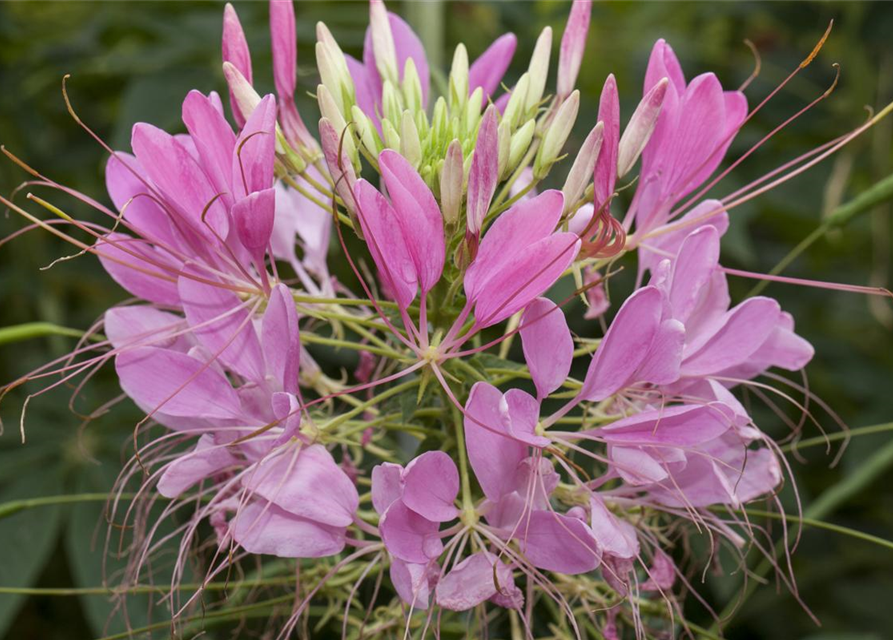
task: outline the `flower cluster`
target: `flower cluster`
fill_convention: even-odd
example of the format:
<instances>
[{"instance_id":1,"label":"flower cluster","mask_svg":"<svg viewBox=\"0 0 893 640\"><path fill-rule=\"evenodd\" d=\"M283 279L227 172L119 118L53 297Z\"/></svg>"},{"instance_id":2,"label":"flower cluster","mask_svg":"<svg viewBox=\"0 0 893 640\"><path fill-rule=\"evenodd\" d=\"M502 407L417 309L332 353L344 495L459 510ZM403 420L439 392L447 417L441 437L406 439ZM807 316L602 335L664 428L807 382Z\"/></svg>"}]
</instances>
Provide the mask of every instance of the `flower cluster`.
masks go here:
<instances>
[{"instance_id":1,"label":"flower cluster","mask_svg":"<svg viewBox=\"0 0 893 640\"><path fill-rule=\"evenodd\" d=\"M724 200L702 199L749 111L743 92L726 90L711 72L687 81L669 43L658 41L651 52L640 103L622 129L616 79L608 76L596 108L583 104L574 86L584 55L592 3L575 1L561 41L555 92L547 90L553 31L544 29L520 78L506 77L517 43L514 34L502 35L473 61L461 43L454 52L445 95L434 97L424 47L407 23L374 0L361 61L345 54L325 24L317 24L319 135L315 138L296 109L296 21L290 1L272 0L270 10L276 95L262 95L253 85L250 49L231 5L223 13L223 65L236 129L228 123L220 96L191 91L182 104L185 134L171 134L142 122L133 128L131 152L111 151L105 178L114 209L39 177L90 204L114 224L63 219L92 240L85 242L9 203L32 221L97 256L111 277L139 301L105 311L99 340L28 377L70 379L113 359L122 390L146 415L134 435L136 454L122 474L121 490L136 478L147 507L130 506L124 519L136 522L127 584L136 584L150 557L172 539L178 544L170 604L175 620L197 602L201 588L181 603L178 589L202 536L213 536L212 548L200 547L206 582L255 555L293 559L299 582L295 604L279 633L287 637L320 592L344 607L345 629L357 609L380 607L366 634L398 625L427 629L457 611L477 610L482 626L498 623L486 610L501 608L532 637L540 612L561 612L579 637L585 618L610 639L624 623L641 635L671 627L688 580L672 557L689 523L740 548L757 537L739 510L749 501L774 498L786 473L783 458L734 393L771 369L801 370L814 353L775 299L753 296L733 306L719 252L730 209L764 187L757 183ZM606 289L620 260L635 260L639 272L633 292ZM592 125L579 150L567 162L565 147L582 107ZM370 602L355 604L360 581L387 568L391 587L377 586ZM355 355L350 373L333 374L324 357L333 348ZM561 165L567 170L562 189L541 189ZM578 310L585 305L571 332L564 309ZM176 521L176 534L159 534L163 521ZM516 336L524 358L510 359ZM332 577L351 574L339 591ZM340 249L330 269L330 244ZM634 182L632 198L617 194ZM328 565L302 561L329 557Z\"/></svg>"}]
</instances>

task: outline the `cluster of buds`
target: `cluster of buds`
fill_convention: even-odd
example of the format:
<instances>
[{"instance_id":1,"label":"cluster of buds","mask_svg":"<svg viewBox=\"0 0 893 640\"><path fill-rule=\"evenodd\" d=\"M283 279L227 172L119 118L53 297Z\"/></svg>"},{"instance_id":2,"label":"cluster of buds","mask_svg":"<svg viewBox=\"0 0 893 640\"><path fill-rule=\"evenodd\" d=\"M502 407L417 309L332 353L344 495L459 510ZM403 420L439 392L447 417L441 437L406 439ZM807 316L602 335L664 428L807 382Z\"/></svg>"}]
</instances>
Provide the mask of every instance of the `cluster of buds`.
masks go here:
<instances>
[{"instance_id":1,"label":"cluster of buds","mask_svg":"<svg viewBox=\"0 0 893 640\"><path fill-rule=\"evenodd\" d=\"M422 43L405 22L373 0L362 61L346 56L325 24L317 24L319 141L309 132L296 108L295 14L290 1L272 0L270 7L276 94L263 96L253 86L249 47L232 6L224 9L223 62L236 130L227 122L220 96L190 92L182 106L187 135L175 136L142 123L133 127L132 154L112 151L105 178L116 212L31 170L41 184L75 195L114 222L109 227L77 220L41 199L33 199L93 239L88 244L3 199L12 210L97 257L114 280L141 302L105 311L104 336L17 382L62 374L62 383L114 359L122 390L147 414L134 439L137 449L117 489L138 478L145 509L132 508L133 555L124 587L136 583L148 559L163 549L151 505L167 498L162 520L193 504L188 522L181 526L171 591L177 595L195 547L202 549L206 582L257 556L277 556L303 581L278 637L289 636L320 592L344 610L346 630L360 583L376 568L389 568L392 590L375 588L368 609L383 592L393 594L367 633L374 636L404 622L407 632L432 625L433 611L479 611L482 626L496 624L485 608L499 607L532 638L536 613L561 610L568 631L583 636L576 619L607 611L598 623L605 638L616 638L620 619L642 636L671 629L684 577L665 532L687 521L742 550L753 531L740 509L749 501L773 498L784 477L781 453L732 392L774 368L797 372L814 354L775 300L756 296L733 306L720 257L720 238L728 227L728 211L764 189L761 180L723 200L702 199L731 142L748 117L747 99L707 72L687 82L671 47L661 40L653 48L640 102L622 132L616 79L606 78L594 123L568 169L563 188L538 192L538 184L565 159L565 147L582 107L575 83L584 55L592 3L575 0L560 46L556 91L547 92L553 31L542 30L525 73L504 85L517 40L506 33L471 63L465 46L455 48L446 94L431 100L430 72ZM600 319L611 307L605 286L616 260L636 257L639 279L613 318L572 334L562 304L548 297L554 284L571 278L588 306L583 320ZM356 353L355 368L340 381L327 377L313 357L315 347ZM361 290L353 291L328 271L331 229ZM620 179L637 185L622 219L613 216ZM789 178L841 147L867 125L790 169ZM365 244L368 260L352 255L343 230L350 227ZM201 588L185 601L169 598L175 621L200 600ZM205 521L214 529L212 549L195 544ZM514 336L520 335L523 361L507 360ZM330 579L343 570L355 580L334 587ZM423 439L424 452L406 444L413 438ZM334 556L332 566L306 561Z\"/></svg>"}]
</instances>

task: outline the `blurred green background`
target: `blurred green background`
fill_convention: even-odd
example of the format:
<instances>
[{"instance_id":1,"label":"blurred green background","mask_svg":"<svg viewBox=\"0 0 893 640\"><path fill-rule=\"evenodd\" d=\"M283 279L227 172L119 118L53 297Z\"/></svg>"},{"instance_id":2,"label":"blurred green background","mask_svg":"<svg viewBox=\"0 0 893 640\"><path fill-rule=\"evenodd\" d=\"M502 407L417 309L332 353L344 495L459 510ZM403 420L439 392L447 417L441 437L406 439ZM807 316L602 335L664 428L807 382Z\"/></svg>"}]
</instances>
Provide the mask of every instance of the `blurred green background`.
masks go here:
<instances>
[{"instance_id":1,"label":"blurred green background","mask_svg":"<svg viewBox=\"0 0 893 640\"><path fill-rule=\"evenodd\" d=\"M575 145L594 122L600 88L608 72L617 75L625 119L635 106L651 45L662 36L674 46L688 77L711 69L731 89L741 84L753 70L754 58L743 39L753 41L762 56L762 72L747 91L752 105L764 98L809 52L833 18L835 29L820 56L749 122L729 152L734 158L826 89L834 78L833 62L841 63L841 80L831 96L770 141L714 190L720 196L865 121L865 105L878 109L893 98L893 4L868 2L634 2L596 3L581 77L582 105ZM223 5L215 2L7 2L0 4L0 143L52 178L103 201L104 152L67 114L61 92L62 75L71 73L70 93L78 115L115 148L127 148L131 124L141 120L179 132L180 102L189 89L225 91L218 56ZM817 628L792 596L771 581L746 602L725 631L730 638L880 640L893 636L893 551L823 530L807 529L793 561L802 599L823 623ZM797 320L798 332L816 345L817 357L807 369L810 389L854 428L893 420L893 306L881 298L776 284L768 289ZM125 450L137 413L123 406L81 429L81 419L69 409L70 387L32 401L26 418L27 443L22 446L17 429L25 393L14 390L0 407L6 430L0 441L0 504L27 497L107 491L127 456ZM767 271L832 210L893 171L893 120L887 120L814 170L734 211L724 246L724 264L753 271ZM88 256L40 271L57 257L74 252L46 233L36 231L0 247L0 327L38 320L85 329L109 306L127 297ZM0 587L101 587L102 502L37 507L0 519ZM893 540L893 435L881 433L856 437L835 468L821 446L803 450L804 462L791 460L804 506L827 500L825 520ZM521 41L508 79L516 79L525 68L537 33L547 24L555 29L556 50L570 3L538 2L389 3L411 21L428 44L434 62L448 63L454 43L464 40L473 58L503 31L514 31ZM890 287L890 205L882 205L823 237L785 272L793 276ZM0 636L12 640L97 638L123 629L103 595L55 596L0 592ZM313 52L315 22L324 20L347 52L358 54L368 16L365 3L298 2L299 93L316 85ZM6 383L71 350L73 339L55 337L0 345L0 382ZM272 90L266 2L235 3L252 47L256 87ZM105 369L88 384L73 408L85 414L119 394L113 375ZM740 571L735 577L696 583L706 598L720 609L741 585ZM27 176L5 158L0 163L0 192L8 196ZM786 428L771 412L757 409L763 429L781 436ZM0 238L24 226L14 213L0 217ZM147 600L132 604L128 614L134 627L145 623ZM313 100L301 93L298 102L308 124L317 120ZM709 625L709 615L690 598L687 611L690 619ZM733 278L733 292L741 299L754 283ZM80 216L93 216L86 207L54 197ZM815 414L828 431L839 427L818 408ZM805 437L816 436L817 428L807 424Z\"/></svg>"}]
</instances>

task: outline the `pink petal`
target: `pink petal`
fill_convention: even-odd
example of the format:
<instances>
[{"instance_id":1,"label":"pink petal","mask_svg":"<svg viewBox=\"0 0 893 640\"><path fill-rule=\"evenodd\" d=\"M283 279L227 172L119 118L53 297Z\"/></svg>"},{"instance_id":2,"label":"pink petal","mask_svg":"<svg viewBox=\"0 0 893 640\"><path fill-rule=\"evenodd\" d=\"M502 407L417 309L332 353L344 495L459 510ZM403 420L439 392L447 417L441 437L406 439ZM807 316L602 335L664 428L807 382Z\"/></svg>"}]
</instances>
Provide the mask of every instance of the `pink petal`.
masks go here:
<instances>
[{"instance_id":1,"label":"pink petal","mask_svg":"<svg viewBox=\"0 0 893 640\"><path fill-rule=\"evenodd\" d=\"M574 233L556 233L531 245L522 253L516 253L511 260L503 265L501 270L494 272L478 299L474 311L476 322L482 327L491 326L504 320L525 307L531 300L547 291L561 276L574 260L579 250L581 242Z\"/></svg>"},{"instance_id":2,"label":"pink petal","mask_svg":"<svg viewBox=\"0 0 893 640\"><path fill-rule=\"evenodd\" d=\"M725 369L742 363L758 349L768 339L775 327L781 314L780 307L776 301L765 297L755 297L747 300L725 314L718 322L713 331L705 331L695 340L687 344L682 365L682 374L686 376L696 376L717 373Z\"/></svg>"},{"instance_id":3,"label":"pink petal","mask_svg":"<svg viewBox=\"0 0 893 640\"><path fill-rule=\"evenodd\" d=\"M256 191L236 202L232 209L232 213L238 238L242 245L250 252L259 266L263 266L263 257L270 242L274 226L275 212L275 191L272 187L261 191Z\"/></svg>"},{"instance_id":4,"label":"pink petal","mask_svg":"<svg viewBox=\"0 0 893 640\"><path fill-rule=\"evenodd\" d=\"M569 373L573 356L573 341L564 315L554 302L544 298L538 298L527 306L520 323L520 333L524 355L537 390L538 399L541 400L559 388L565 381Z\"/></svg>"},{"instance_id":5,"label":"pink petal","mask_svg":"<svg viewBox=\"0 0 893 640\"><path fill-rule=\"evenodd\" d=\"M685 91L686 84L681 67L670 45L660 38L653 47L649 60L644 83L643 94L646 93L664 77L668 78L679 94Z\"/></svg>"},{"instance_id":6,"label":"pink petal","mask_svg":"<svg viewBox=\"0 0 893 640\"><path fill-rule=\"evenodd\" d=\"M238 460L225 446L217 442L213 434L204 434L199 439L193 450L180 456L169 464L160 478L157 485L157 489L160 494L169 498L175 498L195 484L231 466L237 465Z\"/></svg>"},{"instance_id":7,"label":"pink petal","mask_svg":"<svg viewBox=\"0 0 893 640\"><path fill-rule=\"evenodd\" d=\"M209 278L197 269L189 269L179 280L179 292L186 318L195 335L205 348L229 368L250 380L258 382L265 380L265 368L259 340L245 303L233 292L220 286L206 283Z\"/></svg>"},{"instance_id":8,"label":"pink petal","mask_svg":"<svg viewBox=\"0 0 893 640\"><path fill-rule=\"evenodd\" d=\"M384 197L362 178L356 183L355 190L358 208L358 215L369 250L386 284L399 304L404 308L409 306L416 295L418 288L418 281L414 262L398 225L395 211Z\"/></svg>"},{"instance_id":9,"label":"pink petal","mask_svg":"<svg viewBox=\"0 0 893 640\"><path fill-rule=\"evenodd\" d=\"M443 219L435 198L423 180L404 157L392 150L385 150L378 156L383 180L393 205L407 248L414 261L423 295L430 291L440 278L443 269L445 253Z\"/></svg>"},{"instance_id":10,"label":"pink petal","mask_svg":"<svg viewBox=\"0 0 893 640\"><path fill-rule=\"evenodd\" d=\"M371 492L373 507L379 515L383 515L393 502L401 498L403 494L403 467L397 464L385 462L374 467L371 474L372 486Z\"/></svg>"},{"instance_id":11,"label":"pink petal","mask_svg":"<svg viewBox=\"0 0 893 640\"><path fill-rule=\"evenodd\" d=\"M229 226L227 213L221 202L215 200L218 194L209 181L204 171L184 146L164 131L144 123L138 123L133 127L132 146L137 158L151 180L165 197L167 204L179 213L178 217L201 235L212 241L215 237L226 238Z\"/></svg>"},{"instance_id":12,"label":"pink petal","mask_svg":"<svg viewBox=\"0 0 893 640\"><path fill-rule=\"evenodd\" d=\"M579 519L545 510L533 512L522 524L518 533L524 536L519 539L521 551L532 565L541 569L571 575L586 573L595 569L600 563L601 557L590 529Z\"/></svg>"},{"instance_id":13,"label":"pink petal","mask_svg":"<svg viewBox=\"0 0 893 640\"><path fill-rule=\"evenodd\" d=\"M507 33L495 40L471 65L469 69L469 96L479 87L483 89L483 98L485 102L496 93L513 57L517 44L517 39L513 33Z\"/></svg>"},{"instance_id":14,"label":"pink petal","mask_svg":"<svg viewBox=\"0 0 893 640\"><path fill-rule=\"evenodd\" d=\"M464 425L469 461L481 487L488 498L495 501L516 489L515 475L520 464L528 456L528 448L526 444L508 437L509 423L511 419L504 404L503 394L495 387L485 382L477 382L471 389L466 406Z\"/></svg>"},{"instance_id":15,"label":"pink petal","mask_svg":"<svg viewBox=\"0 0 893 640\"><path fill-rule=\"evenodd\" d=\"M248 489L292 514L331 526L344 527L351 524L359 504L357 490L349 478L324 447L318 444L298 449L290 449L261 461L253 472L245 477L244 484Z\"/></svg>"},{"instance_id":16,"label":"pink petal","mask_svg":"<svg viewBox=\"0 0 893 640\"><path fill-rule=\"evenodd\" d=\"M286 558L315 558L331 556L341 552L345 545L345 529L329 526L298 517L272 504L261 501L253 501L240 510L232 523L232 534L235 541L248 553L271 555Z\"/></svg>"},{"instance_id":17,"label":"pink petal","mask_svg":"<svg viewBox=\"0 0 893 640\"><path fill-rule=\"evenodd\" d=\"M394 43L397 60L398 70L401 81L406 60L412 58L419 76L423 97L423 105L427 104L430 81L430 73L424 47L421 41L408 24L400 17L394 13L388 12L389 23ZM372 44L371 28L366 31L364 46L364 63L373 80L377 84L380 97L381 79L377 71ZM364 112L371 115L375 110Z\"/></svg>"},{"instance_id":18,"label":"pink petal","mask_svg":"<svg viewBox=\"0 0 893 640\"><path fill-rule=\"evenodd\" d=\"M172 337L168 335L183 328L185 324L182 318L147 305L112 307L104 315L104 332L114 348L119 349L125 346L134 346L138 344L163 348L172 348L176 343L184 344L188 341L181 337Z\"/></svg>"},{"instance_id":19,"label":"pink petal","mask_svg":"<svg viewBox=\"0 0 893 640\"><path fill-rule=\"evenodd\" d=\"M233 200L232 187L232 157L236 142L236 137L231 128L212 100L194 89L187 95L182 107L182 118L199 155L202 165L207 173L215 190L219 193L226 194L222 197L229 203Z\"/></svg>"},{"instance_id":20,"label":"pink petal","mask_svg":"<svg viewBox=\"0 0 893 640\"><path fill-rule=\"evenodd\" d=\"M639 546L635 530L629 523L619 520L608 508L601 496L594 492L590 496L591 522L591 529L596 542L603 553L622 558L635 558L639 552Z\"/></svg>"},{"instance_id":21,"label":"pink petal","mask_svg":"<svg viewBox=\"0 0 893 640\"><path fill-rule=\"evenodd\" d=\"M729 418L724 412L711 405L697 406L682 405L670 407L658 410L646 411L618 421L600 429L588 432L600 436L609 444L636 445L662 445L688 447L705 443L718 437L727 431L731 425Z\"/></svg>"},{"instance_id":22,"label":"pink petal","mask_svg":"<svg viewBox=\"0 0 893 640\"><path fill-rule=\"evenodd\" d=\"M297 313L291 292L284 284L278 284L272 290L262 324L262 346L267 372L287 392L294 394L298 392L298 379L300 359L300 338Z\"/></svg>"},{"instance_id":23,"label":"pink petal","mask_svg":"<svg viewBox=\"0 0 893 640\"><path fill-rule=\"evenodd\" d=\"M682 359L686 335L685 326L676 319L663 320L659 326L648 354L635 377L640 381L658 385L668 385L678 380L680 376Z\"/></svg>"},{"instance_id":24,"label":"pink petal","mask_svg":"<svg viewBox=\"0 0 893 640\"><path fill-rule=\"evenodd\" d=\"M546 237L554 231L562 214L564 203L562 192L555 190L548 190L531 199L517 203L497 218L482 239L477 256L466 272L464 283L467 299L475 299L493 275L519 254L525 253L532 244Z\"/></svg>"},{"instance_id":25,"label":"pink petal","mask_svg":"<svg viewBox=\"0 0 893 640\"><path fill-rule=\"evenodd\" d=\"M692 233L683 241L673 265L670 289L668 295L673 317L685 323L695 308L712 277L714 271L718 266L720 248L718 231L713 226L705 226Z\"/></svg>"},{"instance_id":26,"label":"pink petal","mask_svg":"<svg viewBox=\"0 0 893 640\"><path fill-rule=\"evenodd\" d=\"M484 551L473 554L455 566L438 584L436 590L436 603L443 608L454 611L466 611L499 594L504 596L521 595L515 584L511 569L494 555Z\"/></svg>"},{"instance_id":27,"label":"pink petal","mask_svg":"<svg viewBox=\"0 0 893 640\"><path fill-rule=\"evenodd\" d=\"M97 240L93 250L98 257L103 267L120 286L133 295L148 301L167 306L179 306L180 298L174 278L179 267L176 263L172 263L169 258L144 241L119 233L110 233L102 240Z\"/></svg>"},{"instance_id":28,"label":"pink petal","mask_svg":"<svg viewBox=\"0 0 893 640\"><path fill-rule=\"evenodd\" d=\"M146 183L145 172L135 157L123 152L117 152L108 159L105 172L106 187L114 205L138 234L148 240L174 248L179 248L179 242L171 228L170 221L167 214L151 196L151 189Z\"/></svg>"},{"instance_id":29,"label":"pink petal","mask_svg":"<svg viewBox=\"0 0 893 640\"><path fill-rule=\"evenodd\" d=\"M592 360L579 395L585 400L600 401L612 395L629 384L632 377L645 361L660 326L662 303L662 296L657 288L649 286L641 289L628 298L616 315Z\"/></svg>"},{"instance_id":30,"label":"pink petal","mask_svg":"<svg viewBox=\"0 0 893 640\"><path fill-rule=\"evenodd\" d=\"M239 198L258 191L273 188L276 139L276 104L273 95L267 95L261 101L248 120L237 138L232 159L232 184L235 192Z\"/></svg>"},{"instance_id":31,"label":"pink petal","mask_svg":"<svg viewBox=\"0 0 893 640\"><path fill-rule=\"evenodd\" d=\"M379 528L382 539L388 551L394 556L407 562L425 564L439 556L443 549L443 545L438 535L439 523L431 521L418 514L407 507L401 500L394 501L380 520Z\"/></svg>"},{"instance_id":32,"label":"pink petal","mask_svg":"<svg viewBox=\"0 0 893 640\"><path fill-rule=\"evenodd\" d=\"M122 389L145 411L159 410L165 414L178 417L193 417L211 420L237 418L241 417L241 407L235 391L225 377L216 370L190 355L154 347L139 347L122 352L116 358L116 370Z\"/></svg>"},{"instance_id":33,"label":"pink petal","mask_svg":"<svg viewBox=\"0 0 893 640\"><path fill-rule=\"evenodd\" d=\"M406 604L416 610L427 610L430 598L430 582L428 565L424 564L407 563L396 557L391 557L390 577L392 584L400 597Z\"/></svg>"},{"instance_id":34,"label":"pink petal","mask_svg":"<svg viewBox=\"0 0 893 640\"><path fill-rule=\"evenodd\" d=\"M459 493L459 475L455 464L448 454L441 451L429 451L419 456L409 463L403 475L404 486L402 500L406 506L427 519L437 522L447 522L459 516L459 510L453 505Z\"/></svg>"}]
</instances>

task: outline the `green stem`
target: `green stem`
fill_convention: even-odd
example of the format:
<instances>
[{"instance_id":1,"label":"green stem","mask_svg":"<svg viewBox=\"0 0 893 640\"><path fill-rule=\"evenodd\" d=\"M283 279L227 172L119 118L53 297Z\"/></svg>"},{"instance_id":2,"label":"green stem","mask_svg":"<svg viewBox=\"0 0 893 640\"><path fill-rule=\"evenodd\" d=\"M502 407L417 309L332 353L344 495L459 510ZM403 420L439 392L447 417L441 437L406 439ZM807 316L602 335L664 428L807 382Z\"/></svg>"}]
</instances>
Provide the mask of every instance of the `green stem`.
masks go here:
<instances>
[{"instance_id":1,"label":"green stem","mask_svg":"<svg viewBox=\"0 0 893 640\"><path fill-rule=\"evenodd\" d=\"M868 426L845 431L836 432L825 436L818 436L802 440L795 443L793 442L781 447L781 451L786 452L817 446L864 435L893 431L893 422L889 423Z\"/></svg>"},{"instance_id":2,"label":"green stem","mask_svg":"<svg viewBox=\"0 0 893 640\"><path fill-rule=\"evenodd\" d=\"M461 412L455 407L453 407L454 427L455 428L461 481L463 510L470 513L474 511L474 505L471 491L467 455L464 436L464 426Z\"/></svg>"},{"instance_id":3,"label":"green stem","mask_svg":"<svg viewBox=\"0 0 893 640\"><path fill-rule=\"evenodd\" d=\"M79 338L83 337L85 332L80 330L61 326L48 322L33 322L12 326L4 327L0 328L0 345L9 343L13 343L30 339L48 336L62 336L75 338ZM105 337L99 334L93 334L89 339L96 342L105 340Z\"/></svg>"},{"instance_id":4,"label":"green stem","mask_svg":"<svg viewBox=\"0 0 893 640\"><path fill-rule=\"evenodd\" d=\"M774 276L780 273L813 244L832 229L846 224L858 215L870 211L879 205L893 198L893 173L873 185L856 197L838 207L812 232L792 249L768 274ZM756 296L769 285L770 281L765 280L760 282L749 292L748 296Z\"/></svg>"},{"instance_id":5,"label":"green stem","mask_svg":"<svg viewBox=\"0 0 893 640\"><path fill-rule=\"evenodd\" d=\"M113 496L107 493L85 493L83 494L74 494L50 496L10 501L0 505L0 519L6 518L24 510L44 506L50 506L86 502L104 502L110 500ZM118 495L118 499L127 500L135 498L135 494L129 493Z\"/></svg>"}]
</instances>

